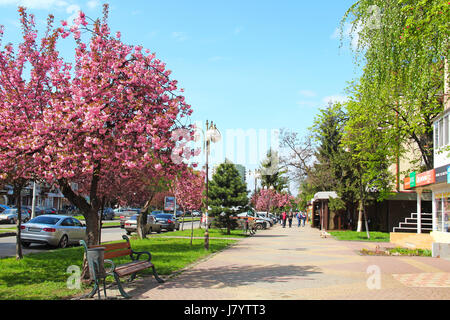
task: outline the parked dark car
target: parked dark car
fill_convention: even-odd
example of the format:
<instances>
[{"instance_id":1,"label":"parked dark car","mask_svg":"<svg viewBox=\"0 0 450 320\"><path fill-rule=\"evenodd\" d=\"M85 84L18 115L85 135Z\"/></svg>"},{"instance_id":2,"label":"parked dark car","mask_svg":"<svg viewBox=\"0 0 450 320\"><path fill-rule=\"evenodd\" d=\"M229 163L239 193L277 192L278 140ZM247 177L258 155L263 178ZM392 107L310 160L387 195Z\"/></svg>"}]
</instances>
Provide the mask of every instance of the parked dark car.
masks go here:
<instances>
[{"instance_id":1,"label":"parked dark car","mask_svg":"<svg viewBox=\"0 0 450 320\"><path fill-rule=\"evenodd\" d=\"M58 212L58 210L54 208L45 208L44 210L44 214L48 215L51 214L55 214L55 216Z\"/></svg>"},{"instance_id":2,"label":"parked dark car","mask_svg":"<svg viewBox=\"0 0 450 320\"><path fill-rule=\"evenodd\" d=\"M42 207L38 206L35 206L35 215L36 217L42 215L46 214L46 209Z\"/></svg>"},{"instance_id":3,"label":"parked dark car","mask_svg":"<svg viewBox=\"0 0 450 320\"><path fill-rule=\"evenodd\" d=\"M103 216L102 219L105 220L113 220L115 216L115 213L113 209L111 208L104 208L103 212ZM100 215L100 212L99 213Z\"/></svg>"},{"instance_id":4,"label":"parked dark car","mask_svg":"<svg viewBox=\"0 0 450 320\"><path fill-rule=\"evenodd\" d=\"M177 210L176 213L176 217L180 217L183 216L183 211Z\"/></svg>"},{"instance_id":5,"label":"parked dark car","mask_svg":"<svg viewBox=\"0 0 450 320\"><path fill-rule=\"evenodd\" d=\"M170 231L179 230L180 226L180 224L177 218L172 214L157 214L153 216L156 218L156 223L160 224L161 225L161 229L164 229Z\"/></svg>"}]
</instances>

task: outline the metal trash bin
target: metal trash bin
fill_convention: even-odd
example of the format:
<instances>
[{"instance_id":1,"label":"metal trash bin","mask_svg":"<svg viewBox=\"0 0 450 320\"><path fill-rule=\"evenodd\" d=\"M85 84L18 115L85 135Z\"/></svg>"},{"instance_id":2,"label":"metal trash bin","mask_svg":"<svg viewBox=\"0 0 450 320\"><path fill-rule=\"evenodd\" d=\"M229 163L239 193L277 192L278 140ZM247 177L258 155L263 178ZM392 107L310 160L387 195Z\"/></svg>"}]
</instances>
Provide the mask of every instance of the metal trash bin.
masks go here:
<instances>
[{"instance_id":1,"label":"metal trash bin","mask_svg":"<svg viewBox=\"0 0 450 320\"><path fill-rule=\"evenodd\" d=\"M103 278L107 275L106 274L104 266L104 255L105 247L97 247L93 248L89 248L87 251L87 256L88 264L89 268L90 278L95 280L99 278Z\"/></svg>"}]
</instances>

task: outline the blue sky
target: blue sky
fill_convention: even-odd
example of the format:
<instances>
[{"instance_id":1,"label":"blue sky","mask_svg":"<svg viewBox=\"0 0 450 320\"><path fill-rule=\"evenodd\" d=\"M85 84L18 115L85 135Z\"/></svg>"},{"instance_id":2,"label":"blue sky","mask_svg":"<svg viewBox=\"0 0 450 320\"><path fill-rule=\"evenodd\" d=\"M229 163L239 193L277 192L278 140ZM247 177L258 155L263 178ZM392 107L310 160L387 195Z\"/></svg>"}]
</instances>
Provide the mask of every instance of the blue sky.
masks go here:
<instances>
[{"instance_id":1,"label":"blue sky","mask_svg":"<svg viewBox=\"0 0 450 320\"><path fill-rule=\"evenodd\" d=\"M323 1L283 0L229 0L225 1L201 0L146 1L131 0L127 1L110 1L110 25L112 32L121 31L123 41L130 44L140 44L156 53L158 58L166 62L167 68L173 71L172 75L185 90L186 99L193 107L192 121L203 123L207 119L215 122L225 138L227 130L267 130L286 128L304 134L320 108L332 97L339 100L345 96L344 90L348 82L358 76L359 72L353 64L353 58L348 45L340 49L336 30L343 15L355 0L327 0ZM16 44L19 38L17 4L28 6L30 12L35 14L42 30L48 13L53 13L57 21L66 20L80 9L92 18L101 17L103 1L73 0L0 0L0 24L5 25L5 38ZM215 161L226 155L233 160L236 154L228 154L225 148ZM248 161L244 165L252 169L257 165ZM258 145L259 152L263 153L267 147ZM71 52L61 50L65 55Z\"/></svg>"}]
</instances>

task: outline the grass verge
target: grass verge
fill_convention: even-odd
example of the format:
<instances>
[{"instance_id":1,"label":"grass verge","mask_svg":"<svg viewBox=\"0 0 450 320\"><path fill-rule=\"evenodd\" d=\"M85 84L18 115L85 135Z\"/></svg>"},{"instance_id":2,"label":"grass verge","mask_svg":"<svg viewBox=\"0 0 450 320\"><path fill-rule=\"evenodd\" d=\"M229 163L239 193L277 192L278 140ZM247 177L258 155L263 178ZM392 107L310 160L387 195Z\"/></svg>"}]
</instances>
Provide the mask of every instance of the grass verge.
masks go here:
<instances>
[{"instance_id":1,"label":"grass verge","mask_svg":"<svg viewBox=\"0 0 450 320\"><path fill-rule=\"evenodd\" d=\"M82 247L72 247L64 249L59 249L25 255L23 259L17 262L14 258L0 258L0 300L46 300L67 299L84 294L88 288L83 287L77 290L67 289L67 281L71 274L66 272L68 267L73 265L81 268L84 251ZM136 251L150 251L152 255L152 261L156 267L158 274L163 275L169 275L210 254L224 249L237 241L224 239L210 241L210 249L207 253L204 248L204 241L200 239L194 239L192 247L189 240L172 238L170 239L153 237L148 239L139 240L131 239L132 248ZM129 257L112 259L118 264L129 262ZM151 270L140 271L141 275L151 275Z\"/></svg>"},{"instance_id":2,"label":"grass verge","mask_svg":"<svg viewBox=\"0 0 450 320\"><path fill-rule=\"evenodd\" d=\"M433 256L431 250L421 249L413 249L398 247L394 248L387 248L375 250L361 249L361 253L365 255L375 255L396 256L422 256L429 257Z\"/></svg>"},{"instance_id":3,"label":"grass verge","mask_svg":"<svg viewBox=\"0 0 450 320\"><path fill-rule=\"evenodd\" d=\"M390 242L390 233L372 231L374 232L369 232L370 236L370 239L367 238L367 235L365 231L361 232L351 231L329 231L330 234L338 240L357 241L383 242Z\"/></svg>"},{"instance_id":4,"label":"grass verge","mask_svg":"<svg viewBox=\"0 0 450 320\"><path fill-rule=\"evenodd\" d=\"M235 230L231 230L231 234L227 235L225 229L208 228L209 238L244 238L249 236L245 234L244 235L243 230L239 229ZM177 236L182 237L190 237L192 231L186 226L184 230L175 231L171 232L166 232L159 234L152 234L152 236L159 237ZM195 228L193 231L193 237L204 237L205 230L203 229Z\"/></svg>"}]
</instances>

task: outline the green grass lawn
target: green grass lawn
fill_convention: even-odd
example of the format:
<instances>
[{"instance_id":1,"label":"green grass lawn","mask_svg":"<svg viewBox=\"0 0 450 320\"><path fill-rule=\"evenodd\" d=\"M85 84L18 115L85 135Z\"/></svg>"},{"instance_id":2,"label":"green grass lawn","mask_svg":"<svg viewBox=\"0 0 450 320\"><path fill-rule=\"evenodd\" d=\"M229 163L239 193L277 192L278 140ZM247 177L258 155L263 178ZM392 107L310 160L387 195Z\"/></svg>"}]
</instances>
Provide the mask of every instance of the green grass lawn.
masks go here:
<instances>
[{"instance_id":1,"label":"green grass lawn","mask_svg":"<svg viewBox=\"0 0 450 320\"><path fill-rule=\"evenodd\" d=\"M25 255L23 259L17 262L14 258L0 258L0 300L27 300L38 299L42 300L65 299L81 295L89 291L92 287L85 288L80 290L72 290L67 288L67 280L71 274L65 272L71 264L81 268L84 251L82 247L72 247L64 249L59 249ZM168 275L212 253L223 249L236 241L224 239L216 240L210 240L210 249L208 253L204 248L204 241L200 239L194 239L192 247L189 239L163 238L152 237L148 239L139 240L131 239L132 248L136 251L150 251L152 255L152 261L156 267L158 274L163 275ZM112 259L118 263L130 262L129 257ZM151 275L151 269L139 272L142 275Z\"/></svg>"},{"instance_id":2,"label":"green grass lawn","mask_svg":"<svg viewBox=\"0 0 450 320\"><path fill-rule=\"evenodd\" d=\"M16 232L17 230L18 229L13 227L11 228L0 228L0 233L5 233Z\"/></svg>"},{"instance_id":3,"label":"green grass lawn","mask_svg":"<svg viewBox=\"0 0 450 320\"><path fill-rule=\"evenodd\" d=\"M226 229L222 229L210 228L208 230L210 238L214 237L215 238L244 238L249 235L244 234L242 229L232 230L230 235L226 235ZM172 232L166 232L159 234L152 233L152 236L162 237L166 236L174 236L191 237L191 230L188 225L184 227L186 229ZM193 237L204 237L205 229L194 228Z\"/></svg>"},{"instance_id":4,"label":"green grass lawn","mask_svg":"<svg viewBox=\"0 0 450 320\"><path fill-rule=\"evenodd\" d=\"M380 232L372 231L374 232L369 232L370 236L370 239L367 238L367 235L365 231L361 232L351 231L329 231L330 234L338 240L347 240L360 241L383 242L389 242L390 240L390 234L388 233Z\"/></svg>"}]
</instances>

